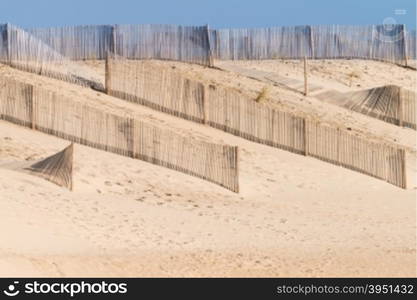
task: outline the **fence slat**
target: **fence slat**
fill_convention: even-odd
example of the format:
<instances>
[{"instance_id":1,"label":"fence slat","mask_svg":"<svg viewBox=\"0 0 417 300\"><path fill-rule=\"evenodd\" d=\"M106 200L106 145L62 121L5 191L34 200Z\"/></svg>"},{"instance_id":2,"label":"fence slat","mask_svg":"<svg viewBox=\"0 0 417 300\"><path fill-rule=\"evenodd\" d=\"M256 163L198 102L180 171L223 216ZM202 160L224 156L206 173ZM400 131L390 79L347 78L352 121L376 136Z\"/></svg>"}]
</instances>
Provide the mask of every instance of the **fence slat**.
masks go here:
<instances>
[{"instance_id":1,"label":"fence slat","mask_svg":"<svg viewBox=\"0 0 417 300\"><path fill-rule=\"evenodd\" d=\"M0 78L0 115L1 119L25 126L75 142L122 155L136 158L172 169L213 182L238 193L238 173L237 161L233 156L237 149L232 146L205 142L177 134L171 131L153 126L140 121L108 113L71 100L57 93L7 78ZM217 171L216 175L206 165L208 164Z\"/></svg>"}]
</instances>

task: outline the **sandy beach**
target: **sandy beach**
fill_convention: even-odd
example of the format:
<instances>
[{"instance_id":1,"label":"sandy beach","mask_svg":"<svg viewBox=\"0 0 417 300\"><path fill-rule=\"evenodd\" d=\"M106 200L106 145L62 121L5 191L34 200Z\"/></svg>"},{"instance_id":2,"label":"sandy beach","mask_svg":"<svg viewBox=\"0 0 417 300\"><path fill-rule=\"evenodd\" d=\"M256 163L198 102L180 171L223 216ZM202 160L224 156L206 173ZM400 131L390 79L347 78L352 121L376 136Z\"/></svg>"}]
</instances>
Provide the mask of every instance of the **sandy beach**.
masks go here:
<instances>
[{"instance_id":1,"label":"sandy beach","mask_svg":"<svg viewBox=\"0 0 417 300\"><path fill-rule=\"evenodd\" d=\"M0 75L32 82L66 94L76 101L84 101L111 112L143 118L156 126L172 128L185 135L208 141L216 141L238 146L240 150L240 194L235 193L203 180L148 163L79 145L74 147L74 191L70 191L38 177L6 168L7 163L35 160L49 156L65 148L70 142L0 120L0 225L3 229L0 244L0 276L198 276L257 276L416 277L416 191L414 187L404 190L385 182L335 165L252 142L209 127L174 117L84 88L1 66ZM272 85L269 104L321 117L329 122L349 126L357 133L375 140L392 141L407 148L411 169L415 158L415 131L382 122ZM220 82L254 95L266 84L237 74L180 63L163 62L211 83ZM415 82L406 76L415 76L415 71L377 62L363 62L372 74L360 81L364 88L393 83L415 89ZM326 70L326 62L314 62L318 69L313 78L323 87L350 90L343 82L341 73ZM245 65L273 72L272 64L288 65L288 74L297 78L299 73L291 62L250 62ZM383 74L377 79L381 65L394 70L392 82ZM334 61L334 71L342 64L363 66L355 61ZM339 74L326 79L324 72ZM97 61L96 68L101 69L103 64Z\"/></svg>"}]
</instances>

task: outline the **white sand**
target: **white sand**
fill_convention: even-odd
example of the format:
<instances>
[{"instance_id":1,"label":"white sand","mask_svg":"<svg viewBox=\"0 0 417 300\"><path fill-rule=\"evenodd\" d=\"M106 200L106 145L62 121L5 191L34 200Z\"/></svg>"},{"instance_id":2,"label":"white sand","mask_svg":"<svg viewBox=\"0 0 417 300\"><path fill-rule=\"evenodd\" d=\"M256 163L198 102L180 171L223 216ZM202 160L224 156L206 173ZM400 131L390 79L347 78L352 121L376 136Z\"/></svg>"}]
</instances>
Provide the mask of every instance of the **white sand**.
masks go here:
<instances>
[{"instance_id":1,"label":"white sand","mask_svg":"<svg viewBox=\"0 0 417 300\"><path fill-rule=\"evenodd\" d=\"M83 88L30 74L10 70L4 67L0 73L40 83L69 94L77 101L87 101L109 110L144 117L150 122L207 140L222 141L240 147L240 194L236 194L200 179L147 163L78 145L75 146L74 193L40 178L0 167L0 276L416 276L416 189L403 190L380 180L317 160L251 142L211 128L178 119ZM0 121L0 163L45 157L63 149L69 142L5 122ZM367 133L380 140L408 130L388 124L387 133L377 127L381 122L370 121L373 126ZM219 71L183 64L186 68L203 70L209 76ZM400 138L401 144L412 146L411 138L407 134ZM233 82L238 82L239 76L226 75ZM242 79L242 85L253 87L252 82ZM351 127L357 124L356 115L352 114Z\"/></svg>"}]
</instances>

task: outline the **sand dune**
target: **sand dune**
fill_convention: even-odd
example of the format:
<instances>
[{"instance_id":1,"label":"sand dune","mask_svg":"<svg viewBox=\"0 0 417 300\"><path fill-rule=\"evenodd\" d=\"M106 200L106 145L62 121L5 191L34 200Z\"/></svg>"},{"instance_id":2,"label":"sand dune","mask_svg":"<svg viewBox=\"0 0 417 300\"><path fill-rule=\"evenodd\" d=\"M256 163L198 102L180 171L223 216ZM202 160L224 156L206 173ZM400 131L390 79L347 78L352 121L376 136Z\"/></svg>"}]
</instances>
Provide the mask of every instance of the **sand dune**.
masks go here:
<instances>
[{"instance_id":1,"label":"sand dune","mask_svg":"<svg viewBox=\"0 0 417 300\"><path fill-rule=\"evenodd\" d=\"M252 142L203 125L197 124L99 93L90 89L0 66L0 75L34 83L115 114L135 116L155 125L170 128L181 134L204 140L224 142L240 148L240 193L236 194L203 180L141 161L78 145L74 146L74 192L70 191L38 177L9 168L47 157L65 148L69 142L0 120L0 276L345 276L416 276L416 192L414 188L403 190L383 181L321 161ZM372 139L394 142L408 149L410 169L415 170L416 132L361 115L272 84L267 104L353 129L358 134ZM342 61L312 61L312 82L325 88L346 92L388 84L394 84L411 89L415 88L415 72L382 62ZM231 72L174 62L159 62L176 68L189 75L206 82L223 84L254 96L265 86L264 82ZM302 74L297 61L266 61L262 62L236 62L244 67L275 73L298 81ZM351 86L345 80L353 67L362 68L361 80L354 78ZM102 62L86 62L99 75L105 70Z\"/></svg>"},{"instance_id":2,"label":"sand dune","mask_svg":"<svg viewBox=\"0 0 417 300\"><path fill-rule=\"evenodd\" d=\"M256 98L263 88L268 87L268 95L267 100L264 104L305 117L321 121L321 122L342 128L348 128L358 135L367 137L369 139L382 140L407 147L409 151L415 152L416 144L416 132L411 129L398 128L377 119L367 117L359 113L347 110L345 108L327 104L314 97L324 89L319 89L310 96L306 97L299 92L281 85L277 86L270 79L263 81L250 78L244 74L228 71L232 65L236 71L236 66L247 69L248 67L268 73L272 76L276 75L303 82L302 63L297 63L297 73L292 74L277 70L283 65L287 65L286 61L272 61L248 62L244 61L222 62L216 62L216 66L226 70L213 69L185 63L160 61L154 62L175 68L190 78L200 80L207 83L226 85ZM385 75L378 75L380 70L392 74L394 78L400 77L410 78L397 86L407 85L407 89L415 90L415 72L398 66L375 62L371 62L369 67L373 77L363 78L363 87L372 86L371 80L381 82L375 86L385 85L390 82ZM341 63L334 61L329 61L328 73L333 75L328 75L329 79L325 82L315 81L316 76L309 79L311 83L322 87L326 90L339 90L345 92L358 90L347 87L341 89L337 88L340 75L339 69L344 63L352 69L356 64L361 65L365 62L353 60L348 60ZM315 61L316 64L323 64L327 65L327 61Z\"/></svg>"},{"instance_id":3,"label":"sand dune","mask_svg":"<svg viewBox=\"0 0 417 300\"><path fill-rule=\"evenodd\" d=\"M143 162L77 145L74 154L74 193L37 177L0 168L0 226L4 229L0 246L0 276L345 276L416 276L415 247L415 190L403 190L376 179L312 159L242 140L241 171L241 194L236 194L199 179ZM68 142L0 121L0 161L45 157L62 148Z\"/></svg>"}]
</instances>

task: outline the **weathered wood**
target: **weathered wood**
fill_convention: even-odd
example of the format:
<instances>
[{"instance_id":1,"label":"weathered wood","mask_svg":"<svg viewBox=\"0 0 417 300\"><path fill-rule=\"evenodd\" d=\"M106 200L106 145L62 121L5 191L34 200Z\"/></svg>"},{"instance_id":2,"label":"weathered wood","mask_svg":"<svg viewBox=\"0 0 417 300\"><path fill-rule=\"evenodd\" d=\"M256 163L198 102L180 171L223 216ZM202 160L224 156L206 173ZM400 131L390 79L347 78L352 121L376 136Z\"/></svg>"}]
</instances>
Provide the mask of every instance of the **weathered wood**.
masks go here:
<instances>
[{"instance_id":1,"label":"weathered wood","mask_svg":"<svg viewBox=\"0 0 417 300\"><path fill-rule=\"evenodd\" d=\"M203 83L192 80L185 77L179 72L171 68L164 67L148 61L129 61L119 57L115 58L110 57L106 62L106 84L108 92L117 97L183 118L203 123L207 120L207 114L210 103L207 99L207 88Z\"/></svg>"},{"instance_id":2,"label":"weathered wood","mask_svg":"<svg viewBox=\"0 0 417 300\"><path fill-rule=\"evenodd\" d=\"M311 53L311 58L313 59L315 56L314 46L313 31L312 26L308 26L309 30L309 37Z\"/></svg>"},{"instance_id":3,"label":"weathered wood","mask_svg":"<svg viewBox=\"0 0 417 300\"><path fill-rule=\"evenodd\" d=\"M309 155L309 135L308 120L304 119L303 118L304 135L304 155L307 156Z\"/></svg>"},{"instance_id":4,"label":"weathered wood","mask_svg":"<svg viewBox=\"0 0 417 300\"><path fill-rule=\"evenodd\" d=\"M85 65L71 60L39 38L35 37L29 32L15 26L7 24L6 28L7 34L7 53L9 65L17 69L66 81L84 86L90 86L102 91L103 87L100 77L96 71Z\"/></svg>"},{"instance_id":5,"label":"weathered wood","mask_svg":"<svg viewBox=\"0 0 417 300\"><path fill-rule=\"evenodd\" d=\"M115 26L111 26L110 43L109 51L114 55L118 54L117 53L116 35L115 30ZM106 53L106 60L108 56L108 53Z\"/></svg>"},{"instance_id":6,"label":"weathered wood","mask_svg":"<svg viewBox=\"0 0 417 300\"><path fill-rule=\"evenodd\" d=\"M374 40L375 38L375 31L376 29L374 25L370 25L372 26L371 39L370 38L369 52L368 56L371 60L373 56L373 46L375 42Z\"/></svg>"},{"instance_id":7,"label":"weathered wood","mask_svg":"<svg viewBox=\"0 0 417 300\"><path fill-rule=\"evenodd\" d=\"M31 123L31 129L36 129L36 110L34 96L34 88L31 84L28 88L28 101L30 104Z\"/></svg>"},{"instance_id":8,"label":"weathered wood","mask_svg":"<svg viewBox=\"0 0 417 300\"><path fill-rule=\"evenodd\" d=\"M304 95L307 96L308 94L308 84L307 80L308 80L307 78L308 74L307 74L308 72L307 59L305 56L303 61L304 65Z\"/></svg>"},{"instance_id":9,"label":"weathered wood","mask_svg":"<svg viewBox=\"0 0 417 300\"><path fill-rule=\"evenodd\" d=\"M52 93L48 90L40 87L36 87L36 106L33 110L30 103L32 98L27 88L34 86L6 78L0 78L0 84L7 86L7 92L0 93L0 112L3 119L21 125L30 127L36 114L37 130L88 146L130 157L134 157L148 162L175 170L213 182L233 191L238 191L238 169L235 156L236 150L234 146L212 143L181 135L169 130L157 127L128 117L107 113L79 102L75 102L60 93ZM207 164L212 165L208 169ZM215 168L215 172L210 171Z\"/></svg>"},{"instance_id":10,"label":"weathered wood","mask_svg":"<svg viewBox=\"0 0 417 300\"><path fill-rule=\"evenodd\" d=\"M406 28L405 24L402 24L402 44L404 52L404 62L405 66L408 66L408 61L407 44L406 32Z\"/></svg>"},{"instance_id":11,"label":"weathered wood","mask_svg":"<svg viewBox=\"0 0 417 300\"><path fill-rule=\"evenodd\" d=\"M120 50L120 55L134 59L144 59L149 58L179 60L212 66L215 58L224 59L300 59L305 56L322 59L337 58L364 58L382 60L407 65L409 54L406 49L415 49L415 45L409 45L404 25L394 25L394 33L402 29L403 39L396 39L397 34L390 36L385 34L374 25L364 26L338 25L295 26L247 29L227 29L215 30L213 35L217 41L210 41L211 36L209 26L143 25L95 25L93 26L71 26L52 28L36 28L25 30L26 37L11 41L14 51L26 52L28 45L17 45L27 38L36 43L36 48L41 49L38 53L45 66L52 52L70 60L104 59L107 51L114 53ZM18 61L21 65L25 55L11 57L11 61ZM29 64L33 65L33 58L24 64Z\"/></svg>"},{"instance_id":12,"label":"weathered wood","mask_svg":"<svg viewBox=\"0 0 417 300\"><path fill-rule=\"evenodd\" d=\"M129 132L128 130L129 139L128 150L129 148L130 156L133 158L135 158L135 120L131 118L129 118L128 120Z\"/></svg>"},{"instance_id":13,"label":"weathered wood","mask_svg":"<svg viewBox=\"0 0 417 300\"><path fill-rule=\"evenodd\" d=\"M401 173L403 183L402 187L403 189L407 189L407 168L406 157L406 153L404 149L400 149L401 157L401 163L402 175Z\"/></svg>"},{"instance_id":14,"label":"weathered wood","mask_svg":"<svg viewBox=\"0 0 417 300\"><path fill-rule=\"evenodd\" d=\"M417 48L416 50L417 44L417 31L415 30L411 30L406 32L406 37L407 55L408 59L410 59L415 60L417 57Z\"/></svg>"},{"instance_id":15,"label":"weathered wood","mask_svg":"<svg viewBox=\"0 0 417 300\"><path fill-rule=\"evenodd\" d=\"M48 28L30 28L26 30L32 37L47 45L50 49L58 52L65 57L71 60L87 60L104 59L107 51L113 52L114 43L113 42L112 35L113 25L80 25L78 26L52 27Z\"/></svg>"},{"instance_id":16,"label":"weathered wood","mask_svg":"<svg viewBox=\"0 0 417 300\"><path fill-rule=\"evenodd\" d=\"M379 145L353 135L340 129L322 125L284 112L277 111L255 101L250 97L220 85L213 86L213 88L203 84L203 100L197 107L203 112L201 118L192 118L194 110L183 110L181 117L199 122L202 118L203 122L211 126L256 142L287 150L295 153L307 155L369 175L379 178L400 186L401 182L397 175L399 168L397 163L385 159L381 152L386 146ZM155 102L159 99L176 99L176 103L183 107L198 100L198 92L183 94L184 86L175 84L172 82L187 82L187 86L197 86L200 82L182 78L183 75L165 68L158 70L159 66L149 64L149 71L142 63L132 71L123 67L117 72L122 77L113 79L124 83L128 82L130 86L124 85L118 85L121 91L128 91L131 87L136 91L140 91L139 97L158 103L157 109L173 113L169 111L171 107L169 102ZM132 86L131 81L123 77L131 72L137 76L139 82L146 83L146 87L138 87ZM154 81L159 83L158 88L151 88ZM391 163L398 170L388 169ZM170 84L161 86L159 82L170 82ZM147 82L148 75L153 80ZM151 90L145 93L147 87ZM382 170L388 170L385 175ZM388 96L380 100L385 101ZM387 93L383 90L382 95Z\"/></svg>"},{"instance_id":17,"label":"weathered wood","mask_svg":"<svg viewBox=\"0 0 417 300\"><path fill-rule=\"evenodd\" d=\"M398 88L398 114L399 126L403 127L403 119L404 113L403 104L402 87Z\"/></svg>"},{"instance_id":18,"label":"weathered wood","mask_svg":"<svg viewBox=\"0 0 417 300\"><path fill-rule=\"evenodd\" d=\"M341 152L340 154L341 150L340 143L340 137L341 139L340 134L341 136L340 132L340 128L338 126L336 134L337 135L336 139L337 138L336 146L337 156L336 163L340 165L340 158Z\"/></svg>"},{"instance_id":19,"label":"weathered wood","mask_svg":"<svg viewBox=\"0 0 417 300\"><path fill-rule=\"evenodd\" d=\"M110 95L111 93L111 85L110 87L111 82L111 78L110 61L110 54L111 53L107 52L105 60L105 90L106 94Z\"/></svg>"},{"instance_id":20,"label":"weathered wood","mask_svg":"<svg viewBox=\"0 0 417 300\"><path fill-rule=\"evenodd\" d=\"M208 94L209 92L209 88L207 84L204 84L203 87L202 108L203 106L203 124L207 125L208 121L209 107L208 108L209 104L208 98L209 98Z\"/></svg>"},{"instance_id":21,"label":"weathered wood","mask_svg":"<svg viewBox=\"0 0 417 300\"><path fill-rule=\"evenodd\" d=\"M73 143L63 150L53 155L36 162L25 169L39 176L56 184L67 188L72 191L73 189Z\"/></svg>"},{"instance_id":22,"label":"weathered wood","mask_svg":"<svg viewBox=\"0 0 417 300\"><path fill-rule=\"evenodd\" d=\"M344 25L320 25L308 26L293 26L244 29L220 29L215 31L219 39L216 45L216 59L227 60L234 60L249 59L253 60L266 59L300 59L306 56L310 56L310 50L312 50L311 58L318 59L342 59L351 58L380 60L404 65L404 53L400 51L401 47L397 34L386 35L383 29L379 30L373 25L366 26ZM393 32L400 33L401 25L394 25Z\"/></svg>"},{"instance_id":23,"label":"weathered wood","mask_svg":"<svg viewBox=\"0 0 417 300\"><path fill-rule=\"evenodd\" d=\"M70 191L73 191L74 187L74 180L73 169L74 153L74 144L72 141L70 147L71 159L70 157L72 164L71 162L70 169L70 174L71 178L70 183L70 188L69 186Z\"/></svg>"},{"instance_id":24,"label":"weathered wood","mask_svg":"<svg viewBox=\"0 0 417 300\"><path fill-rule=\"evenodd\" d=\"M189 26L167 25L116 25L115 30L116 36L117 54L129 59L147 59L152 58L157 59L182 61L205 65L210 65L210 51L208 41L208 31L206 26Z\"/></svg>"},{"instance_id":25,"label":"weathered wood","mask_svg":"<svg viewBox=\"0 0 417 300\"><path fill-rule=\"evenodd\" d=\"M239 151L238 146L235 146L234 149L234 159L235 157L234 165L236 169L235 175L236 173L235 180L235 192L238 193L239 193Z\"/></svg>"},{"instance_id":26,"label":"weathered wood","mask_svg":"<svg viewBox=\"0 0 417 300\"><path fill-rule=\"evenodd\" d=\"M210 31L209 26L207 23L206 28L207 41L208 49L208 66L213 67L214 65L214 61L213 56L211 43L210 36Z\"/></svg>"},{"instance_id":27,"label":"weathered wood","mask_svg":"<svg viewBox=\"0 0 417 300\"><path fill-rule=\"evenodd\" d=\"M6 25L5 35L5 39L4 40L6 43L6 47L5 47L7 62L9 64L11 64L11 58L10 41L10 25L8 22Z\"/></svg>"}]
</instances>

